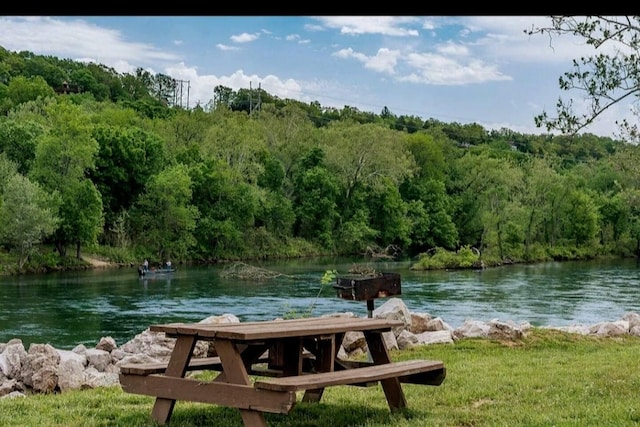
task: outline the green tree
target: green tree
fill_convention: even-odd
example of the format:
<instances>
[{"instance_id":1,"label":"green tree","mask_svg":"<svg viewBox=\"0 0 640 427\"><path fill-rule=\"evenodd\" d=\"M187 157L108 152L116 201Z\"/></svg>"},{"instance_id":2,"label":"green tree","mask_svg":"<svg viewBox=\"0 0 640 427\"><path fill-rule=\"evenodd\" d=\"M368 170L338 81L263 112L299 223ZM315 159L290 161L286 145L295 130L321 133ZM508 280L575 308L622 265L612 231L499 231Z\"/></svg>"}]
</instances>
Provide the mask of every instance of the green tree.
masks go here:
<instances>
[{"instance_id":1,"label":"green tree","mask_svg":"<svg viewBox=\"0 0 640 427\"><path fill-rule=\"evenodd\" d=\"M534 119L539 127L545 126L547 130L555 129L568 134L576 134L589 125L604 112L623 100L637 97L640 92L640 73L638 73L638 58L640 54L640 16L551 16L551 25L544 27L533 27L524 31L529 35L538 34L546 35L552 38L568 34L582 38L586 44L593 47L594 54L573 60L573 70L564 73L559 80L560 90L581 92L590 102L584 113L574 113L572 100L565 101L560 97L557 104L557 117L551 117L545 111ZM621 138L637 142L640 136L637 123L630 123L626 119L618 122Z\"/></svg>"},{"instance_id":2,"label":"green tree","mask_svg":"<svg viewBox=\"0 0 640 427\"><path fill-rule=\"evenodd\" d=\"M359 185L371 187L375 192L378 188L382 189L388 185L387 178L394 185L399 185L404 178L413 174L415 165L413 158L406 148L404 137L403 133L389 129L382 125L372 124L358 125L352 122L341 121L332 123L328 128L323 129L321 145L326 154L326 164L328 169L333 172L341 184L344 196L344 202L342 208L348 207L353 190Z\"/></svg>"},{"instance_id":3,"label":"green tree","mask_svg":"<svg viewBox=\"0 0 640 427\"><path fill-rule=\"evenodd\" d=\"M557 172L553 159L532 157L522 165L523 171L523 184L521 199L524 209L523 213L524 217L523 227L524 235L524 256L526 260L533 256L532 247L537 243L556 243L558 228L558 209L565 194L565 183L566 179Z\"/></svg>"},{"instance_id":4,"label":"green tree","mask_svg":"<svg viewBox=\"0 0 640 427\"><path fill-rule=\"evenodd\" d=\"M11 105L15 107L20 104L29 101L35 100L39 98L44 98L55 95L55 91L51 88L43 78L39 76L32 77L16 76L8 83L6 93L7 98L11 101Z\"/></svg>"},{"instance_id":5,"label":"green tree","mask_svg":"<svg viewBox=\"0 0 640 427\"><path fill-rule=\"evenodd\" d=\"M162 167L164 144L156 135L134 126L119 126L100 123L93 127L92 134L93 138L98 142L99 148L95 162L95 167L88 175L94 183L102 196L102 200L104 207L105 222L107 229L111 229L121 212L130 209L139 195L143 193L147 182L151 176L158 173Z\"/></svg>"},{"instance_id":6,"label":"green tree","mask_svg":"<svg viewBox=\"0 0 640 427\"><path fill-rule=\"evenodd\" d=\"M564 201L562 213L562 225L563 237L578 246L591 244L597 236L598 226L600 220L597 206L593 197L590 192L577 189L570 192Z\"/></svg>"},{"instance_id":7,"label":"green tree","mask_svg":"<svg viewBox=\"0 0 640 427\"><path fill-rule=\"evenodd\" d=\"M260 161L260 156L266 148L265 143L265 138L260 125L250 119L244 112L217 112L217 121L208 128L205 139L202 143L201 150L203 159L220 159L235 171L234 177L241 178L244 182L255 184L262 172L263 167Z\"/></svg>"},{"instance_id":8,"label":"green tree","mask_svg":"<svg viewBox=\"0 0 640 427\"><path fill-rule=\"evenodd\" d=\"M195 109L191 110L179 110L172 116L166 119L157 119L152 122L153 126L151 130L164 140L164 150L167 160L171 162L178 162L190 165L200 163L203 159L202 145L206 138L207 133L210 127L215 123L216 119L214 114L208 113L200 109Z\"/></svg>"},{"instance_id":9,"label":"green tree","mask_svg":"<svg viewBox=\"0 0 640 427\"><path fill-rule=\"evenodd\" d=\"M77 181L70 181L61 189L62 199L60 214L62 221L60 227L56 230L55 237L58 247L68 244L75 244L76 250L76 258L81 259L81 246L95 244L99 235L103 230L104 221L101 195L92 182L88 179L82 179Z\"/></svg>"},{"instance_id":10,"label":"green tree","mask_svg":"<svg viewBox=\"0 0 640 427\"><path fill-rule=\"evenodd\" d=\"M49 127L45 133L38 137L35 160L31 176L45 188L50 191L59 191L63 202L59 212L61 220L55 235L55 244L61 256L65 256L68 244L75 244L78 250L76 256L80 257L79 250L79 243L90 243L96 231L91 227L102 222L102 202L97 200L92 192L93 184L85 182L87 174L95 167L95 157L99 147L97 142L92 136L92 128L89 115L84 112L81 107L67 102L60 102L46 106L46 116ZM81 197L84 203L78 204L77 197ZM86 212L78 212L72 205ZM94 214L96 218L88 218Z\"/></svg>"},{"instance_id":11,"label":"green tree","mask_svg":"<svg viewBox=\"0 0 640 427\"><path fill-rule=\"evenodd\" d=\"M407 205L402 199L398 186L393 183L389 179L384 187L370 195L369 200L371 216L371 227L378 231L378 241L380 246L385 247L391 245L395 245L402 249L406 249L411 244L410 231L411 222L407 216Z\"/></svg>"},{"instance_id":12,"label":"green tree","mask_svg":"<svg viewBox=\"0 0 640 427\"><path fill-rule=\"evenodd\" d=\"M340 195L340 185L338 179L324 165L324 153L321 149L315 148L301 160L301 166L296 174L293 199L296 214L295 235L318 243L327 248L333 248L334 242L334 232L337 222L340 217L337 202Z\"/></svg>"},{"instance_id":13,"label":"green tree","mask_svg":"<svg viewBox=\"0 0 640 427\"><path fill-rule=\"evenodd\" d=\"M18 171L25 176L31 169L35 159L36 143L38 137L45 132L42 124L28 118L22 119L15 117L4 117L0 118L0 152L6 153L7 157L18 164Z\"/></svg>"},{"instance_id":14,"label":"green tree","mask_svg":"<svg viewBox=\"0 0 640 427\"><path fill-rule=\"evenodd\" d=\"M220 106L231 107L231 103L233 99L234 95L234 91L230 88L222 85L217 85L214 89L214 99L213 97L215 108L217 108Z\"/></svg>"},{"instance_id":15,"label":"green tree","mask_svg":"<svg viewBox=\"0 0 640 427\"><path fill-rule=\"evenodd\" d=\"M192 182L185 165L177 165L163 170L159 174L152 177L147 184L145 191L140 197L131 212L131 220L136 235L141 243L151 250L154 250L159 259L164 260L172 258L185 259L189 251L196 242L194 232L199 215L198 209L191 204L192 196Z\"/></svg>"},{"instance_id":16,"label":"green tree","mask_svg":"<svg viewBox=\"0 0 640 427\"><path fill-rule=\"evenodd\" d=\"M230 258L246 251L245 231L254 225L259 205L258 197L252 186L244 182L239 172L220 159L208 159L191 168L190 173L193 184L193 202L198 208L201 215L198 222L196 235L198 244L196 249L198 256L217 259Z\"/></svg>"},{"instance_id":17,"label":"green tree","mask_svg":"<svg viewBox=\"0 0 640 427\"><path fill-rule=\"evenodd\" d=\"M291 185L295 169L299 165L301 160L311 148L318 145L318 132L306 113L299 104L287 104L284 108L277 109L271 105L266 105L259 117L258 122L261 128L268 151L280 162L284 171L284 175L282 183L285 194L290 195L292 190Z\"/></svg>"},{"instance_id":18,"label":"green tree","mask_svg":"<svg viewBox=\"0 0 640 427\"><path fill-rule=\"evenodd\" d=\"M17 250L19 254L18 266L20 270L28 260L33 251L42 240L53 233L57 225L57 208L59 204L56 192L50 193L44 189L37 183L31 181L19 173L15 173L5 183L1 194L0 213L0 221L3 225L0 229L0 241L9 248Z\"/></svg>"}]
</instances>

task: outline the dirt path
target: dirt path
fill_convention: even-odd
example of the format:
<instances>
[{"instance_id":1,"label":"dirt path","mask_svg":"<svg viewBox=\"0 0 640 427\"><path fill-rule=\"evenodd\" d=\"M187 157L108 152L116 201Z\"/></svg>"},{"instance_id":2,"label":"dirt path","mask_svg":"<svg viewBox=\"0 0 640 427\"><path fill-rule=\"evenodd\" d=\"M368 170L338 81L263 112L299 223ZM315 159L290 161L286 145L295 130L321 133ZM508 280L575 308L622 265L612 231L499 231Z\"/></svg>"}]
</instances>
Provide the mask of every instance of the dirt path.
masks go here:
<instances>
[{"instance_id":1,"label":"dirt path","mask_svg":"<svg viewBox=\"0 0 640 427\"><path fill-rule=\"evenodd\" d=\"M94 268L99 268L110 267L114 264L107 262L94 258L84 255L82 255L82 259L87 262L91 264Z\"/></svg>"}]
</instances>

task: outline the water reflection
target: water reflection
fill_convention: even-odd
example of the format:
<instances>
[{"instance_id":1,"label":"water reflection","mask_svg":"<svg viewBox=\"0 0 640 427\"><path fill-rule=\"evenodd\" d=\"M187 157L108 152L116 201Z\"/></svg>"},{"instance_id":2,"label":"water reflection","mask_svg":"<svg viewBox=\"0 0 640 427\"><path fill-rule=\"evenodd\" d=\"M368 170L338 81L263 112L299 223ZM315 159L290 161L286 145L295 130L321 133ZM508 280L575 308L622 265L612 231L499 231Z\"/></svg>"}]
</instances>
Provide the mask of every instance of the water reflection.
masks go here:
<instances>
[{"instance_id":1,"label":"water reflection","mask_svg":"<svg viewBox=\"0 0 640 427\"><path fill-rule=\"evenodd\" d=\"M236 280L220 276L223 266L182 267L172 276L139 279L134 269L97 270L83 272L0 278L0 343L15 337L21 338L25 344L47 342L59 348L70 348L80 343L93 347L102 336L111 336L121 345L154 323L189 321L198 321L208 316L231 313L246 321L306 315L312 307L312 315L349 311L361 316L367 316L366 302L339 299L330 284L321 289L320 280L326 269L334 269L346 273L354 263L364 263L359 259L287 260L256 265L284 274L278 278L265 281ZM466 319L529 322L537 326L547 325L560 326L618 320L628 311L640 311L639 279L635 259L621 261L549 263L534 265L509 266L481 271L454 271L420 272L409 270L410 262L376 263L375 270L400 273L402 280L402 298L410 310L438 316L454 327L460 326ZM375 308L385 301L381 299L375 301Z\"/></svg>"}]
</instances>

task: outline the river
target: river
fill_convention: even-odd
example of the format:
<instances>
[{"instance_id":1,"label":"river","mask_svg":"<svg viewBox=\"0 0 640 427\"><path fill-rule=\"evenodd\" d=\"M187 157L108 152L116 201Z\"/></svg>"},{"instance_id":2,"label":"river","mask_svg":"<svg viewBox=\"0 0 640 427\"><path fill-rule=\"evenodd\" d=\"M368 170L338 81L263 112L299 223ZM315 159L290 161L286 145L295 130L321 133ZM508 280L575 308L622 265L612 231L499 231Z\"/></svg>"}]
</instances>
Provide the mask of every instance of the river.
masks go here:
<instances>
[{"instance_id":1,"label":"river","mask_svg":"<svg viewBox=\"0 0 640 427\"><path fill-rule=\"evenodd\" d=\"M135 268L98 269L93 270L0 278L0 343L19 337L27 348L30 343L48 343L59 349L70 349L79 343L93 348L101 337L112 336L120 346L154 323L199 321L209 316L230 313L245 321L345 312L367 317L366 302L341 299L331 284L321 286L322 274L331 268L344 275L356 264L381 272L395 272L401 275L401 298L411 311L428 313L440 318L456 329L467 319L486 321L494 319L519 323L529 322L535 326L591 325L599 322L619 320L628 311L640 312L640 280L637 260L579 261L506 266L478 271L411 271L409 262L372 262L361 259L323 259L279 261L251 264L282 274L276 278L262 281L242 280L223 277L225 265L177 266L177 272L169 277L139 279ZM374 299L374 306L379 307L386 299Z\"/></svg>"}]
</instances>

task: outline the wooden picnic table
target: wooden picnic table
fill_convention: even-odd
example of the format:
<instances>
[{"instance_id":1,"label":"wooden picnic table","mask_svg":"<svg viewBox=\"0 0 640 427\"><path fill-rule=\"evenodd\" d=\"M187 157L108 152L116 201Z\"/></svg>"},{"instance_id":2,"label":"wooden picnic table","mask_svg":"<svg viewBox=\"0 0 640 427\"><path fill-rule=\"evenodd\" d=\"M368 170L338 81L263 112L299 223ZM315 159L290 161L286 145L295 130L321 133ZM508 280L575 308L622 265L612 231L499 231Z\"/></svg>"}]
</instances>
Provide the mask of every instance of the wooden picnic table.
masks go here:
<instances>
[{"instance_id":1,"label":"wooden picnic table","mask_svg":"<svg viewBox=\"0 0 640 427\"><path fill-rule=\"evenodd\" d=\"M418 360L392 362L382 334L404 324L396 320L337 316L281 320L216 324L196 323L175 323L151 326L150 331L163 332L176 341L168 363L130 364L121 366L120 382L124 391L156 397L151 417L160 425L168 423L177 400L202 402L239 408L245 427L266 427L264 413L289 413L295 405L298 391L305 391L302 402L319 402L326 387L340 385L373 385L380 382L391 411L407 406L406 400L400 382L434 385L440 385L446 376L442 361ZM350 331L363 332L372 361L363 362L340 360L338 354L344 334ZM201 359L191 358L198 340L205 340L213 343L217 356ZM184 377L188 370L216 370L221 372L210 383Z\"/></svg>"}]
</instances>

